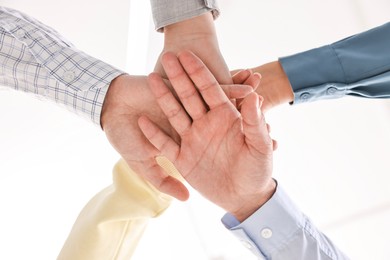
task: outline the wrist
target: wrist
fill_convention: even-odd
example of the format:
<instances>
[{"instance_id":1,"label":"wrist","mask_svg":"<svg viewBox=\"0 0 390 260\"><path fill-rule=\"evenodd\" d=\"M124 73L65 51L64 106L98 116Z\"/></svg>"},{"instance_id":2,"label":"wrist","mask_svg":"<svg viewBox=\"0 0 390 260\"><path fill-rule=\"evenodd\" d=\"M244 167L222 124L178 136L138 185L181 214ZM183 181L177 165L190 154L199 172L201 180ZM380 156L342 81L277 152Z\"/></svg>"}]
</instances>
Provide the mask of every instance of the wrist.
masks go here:
<instances>
[{"instance_id":1,"label":"wrist","mask_svg":"<svg viewBox=\"0 0 390 260\"><path fill-rule=\"evenodd\" d=\"M121 101L120 103L121 95L121 88L123 88L125 81L130 76L126 74L122 74L111 81L110 85L107 92L103 103L101 115L100 120L101 127L104 131L108 123L112 118L114 113L120 112L121 106Z\"/></svg>"},{"instance_id":2,"label":"wrist","mask_svg":"<svg viewBox=\"0 0 390 260\"><path fill-rule=\"evenodd\" d=\"M164 28L164 45L175 45L183 43L189 43L194 40L200 40L198 39L208 40L212 40L216 39L216 32L213 19L211 12L208 12L201 15L185 20L169 25Z\"/></svg>"},{"instance_id":3,"label":"wrist","mask_svg":"<svg viewBox=\"0 0 390 260\"><path fill-rule=\"evenodd\" d=\"M260 208L270 199L271 199L276 190L276 183L274 179L271 179L270 181L262 191L256 194L250 195L252 196L247 196L247 198L243 200L240 200L240 203L235 210L230 211L230 212L238 221L242 222L246 220L248 218Z\"/></svg>"},{"instance_id":4,"label":"wrist","mask_svg":"<svg viewBox=\"0 0 390 260\"><path fill-rule=\"evenodd\" d=\"M259 87L256 91L259 95L263 96L265 101L263 107L266 110L284 103L289 103L293 102L294 98L294 93L290 82L279 61L275 61L260 66L253 69L254 72L258 72L262 75L262 79Z\"/></svg>"},{"instance_id":5,"label":"wrist","mask_svg":"<svg viewBox=\"0 0 390 260\"><path fill-rule=\"evenodd\" d=\"M176 54L183 50L190 50L202 60L203 60L206 64L209 56L215 56L215 54L221 55L220 53L219 46L213 19L211 12L209 12L199 16L176 23L165 27L164 36L164 48L163 53L168 51L176 53Z\"/></svg>"},{"instance_id":6,"label":"wrist","mask_svg":"<svg viewBox=\"0 0 390 260\"><path fill-rule=\"evenodd\" d=\"M201 59L212 73L219 83L224 84L231 84L232 80L227 66L220 51L212 14L210 11L199 16L164 27L164 47L163 52L169 51L177 54L178 53L183 50L188 50L192 52ZM155 70L164 75L164 73L158 60Z\"/></svg>"}]
</instances>

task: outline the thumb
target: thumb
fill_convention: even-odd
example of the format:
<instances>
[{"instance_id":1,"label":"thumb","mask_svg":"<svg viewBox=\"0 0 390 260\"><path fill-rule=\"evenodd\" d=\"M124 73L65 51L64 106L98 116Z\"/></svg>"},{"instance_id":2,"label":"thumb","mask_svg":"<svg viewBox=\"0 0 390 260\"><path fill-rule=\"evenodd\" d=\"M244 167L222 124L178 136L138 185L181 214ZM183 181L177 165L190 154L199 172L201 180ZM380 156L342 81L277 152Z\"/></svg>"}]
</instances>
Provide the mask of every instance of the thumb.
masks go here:
<instances>
[{"instance_id":1,"label":"thumb","mask_svg":"<svg viewBox=\"0 0 390 260\"><path fill-rule=\"evenodd\" d=\"M260 108L262 104L262 98L255 93L250 93L242 102L241 109L241 113L243 120L243 130L245 137L245 141L249 148L262 154L267 153L272 150L272 140L269 135L266 122Z\"/></svg>"}]
</instances>

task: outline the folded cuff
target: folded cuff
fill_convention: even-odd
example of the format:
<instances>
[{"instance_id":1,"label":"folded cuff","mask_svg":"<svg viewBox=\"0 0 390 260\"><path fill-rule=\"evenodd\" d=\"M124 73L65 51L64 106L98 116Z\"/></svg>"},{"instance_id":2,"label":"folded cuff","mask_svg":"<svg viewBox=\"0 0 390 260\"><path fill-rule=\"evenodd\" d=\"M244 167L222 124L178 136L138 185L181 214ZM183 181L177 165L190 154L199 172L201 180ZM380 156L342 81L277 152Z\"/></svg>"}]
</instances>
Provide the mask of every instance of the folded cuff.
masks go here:
<instances>
[{"instance_id":1,"label":"folded cuff","mask_svg":"<svg viewBox=\"0 0 390 260\"><path fill-rule=\"evenodd\" d=\"M211 11L215 20L218 17L220 13L216 0L189 0L185 1L181 0L150 0L151 2L152 12L156 30L162 32L165 26L172 24L195 17Z\"/></svg>"}]
</instances>

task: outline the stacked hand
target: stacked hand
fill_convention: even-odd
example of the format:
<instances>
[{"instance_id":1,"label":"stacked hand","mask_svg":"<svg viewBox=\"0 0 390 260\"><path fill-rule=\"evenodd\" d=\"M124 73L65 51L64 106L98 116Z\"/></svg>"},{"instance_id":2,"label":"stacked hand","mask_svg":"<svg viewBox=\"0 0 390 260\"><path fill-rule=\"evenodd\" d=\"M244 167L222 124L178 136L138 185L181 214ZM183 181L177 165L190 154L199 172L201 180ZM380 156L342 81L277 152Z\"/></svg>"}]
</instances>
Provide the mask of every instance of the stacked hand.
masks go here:
<instances>
[{"instance_id":1,"label":"stacked hand","mask_svg":"<svg viewBox=\"0 0 390 260\"><path fill-rule=\"evenodd\" d=\"M171 82L164 81L156 74L151 74L148 78L123 75L113 81L105 98L101 120L102 126L110 142L126 161L130 167L161 191L181 200L186 200L190 194L181 182L165 173L156 163L155 158L162 154L173 161L187 181L209 199L239 217L239 212L248 212L264 203L272 194L275 185L271 178L273 141L269 136L266 124L260 110L263 104L263 111L280 103L278 96L272 93L276 88L264 87L276 82L268 77L267 66L254 69L266 75L262 82L262 87L255 90L265 98L259 98L253 91L258 86L260 79L259 75L247 70L242 71L232 77L220 52L211 15L209 13L165 27L165 36L164 51L172 51L176 53L184 49L191 49L200 59L187 52L183 52L178 59L171 53L160 56L155 69ZM146 136L152 140L154 147L142 133L136 121L141 117L140 124ZM164 138L167 144L156 143L157 137ZM172 87L168 84L172 84L176 92L171 92ZM216 82L224 83L229 85L220 85ZM236 98L237 102L228 101Z\"/></svg>"},{"instance_id":2,"label":"stacked hand","mask_svg":"<svg viewBox=\"0 0 390 260\"><path fill-rule=\"evenodd\" d=\"M121 155L130 167L161 191L174 197L180 200L186 200L188 197L188 191L184 185L176 179L168 175L155 164L155 157L161 153L153 146L149 142L144 136L138 126L137 121L140 116L146 115L157 124L170 136L175 140L178 140L178 136L169 123L168 120L157 103L151 91L146 77L137 77L126 75L122 75L113 81L106 96L103 108L101 122L108 139L113 146ZM240 98L244 97L249 93L253 92L253 88L247 85L224 85L223 87L230 98ZM236 82L242 78L246 72L237 75L233 78Z\"/></svg>"},{"instance_id":3,"label":"stacked hand","mask_svg":"<svg viewBox=\"0 0 390 260\"><path fill-rule=\"evenodd\" d=\"M159 153L165 156L174 164L185 179L191 185L208 199L233 214L239 219L244 219L255 211L271 197L275 189L275 182L271 179L272 167L273 141L269 135L268 128L260 109L262 100L256 93L250 93L241 102L239 109L235 107L223 91L211 72L207 68L193 53L184 51L177 56L169 52L162 56L162 64L169 79L180 101L177 100L172 92L159 75L155 73L149 76L149 83L159 105L173 127L180 136L180 140L173 138L151 118L142 115L138 122L142 131ZM246 81L257 82L261 79L255 74L249 76ZM158 164L152 162L151 167L159 168Z\"/></svg>"}]
</instances>

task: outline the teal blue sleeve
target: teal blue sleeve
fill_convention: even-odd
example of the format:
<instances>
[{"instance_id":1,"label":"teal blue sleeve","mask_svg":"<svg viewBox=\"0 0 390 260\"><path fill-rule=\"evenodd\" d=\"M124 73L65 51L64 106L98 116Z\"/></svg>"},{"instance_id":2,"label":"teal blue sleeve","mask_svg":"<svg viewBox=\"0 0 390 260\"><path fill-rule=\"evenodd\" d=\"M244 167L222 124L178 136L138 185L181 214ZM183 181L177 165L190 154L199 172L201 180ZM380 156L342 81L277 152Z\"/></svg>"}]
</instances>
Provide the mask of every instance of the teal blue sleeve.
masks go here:
<instances>
[{"instance_id":1,"label":"teal blue sleeve","mask_svg":"<svg viewBox=\"0 0 390 260\"><path fill-rule=\"evenodd\" d=\"M390 98L390 22L370 30L347 38L329 45L307 51L279 59L279 60L291 83L295 96L294 103L299 103L324 99L329 99L342 97L346 95L370 98Z\"/></svg>"}]
</instances>

